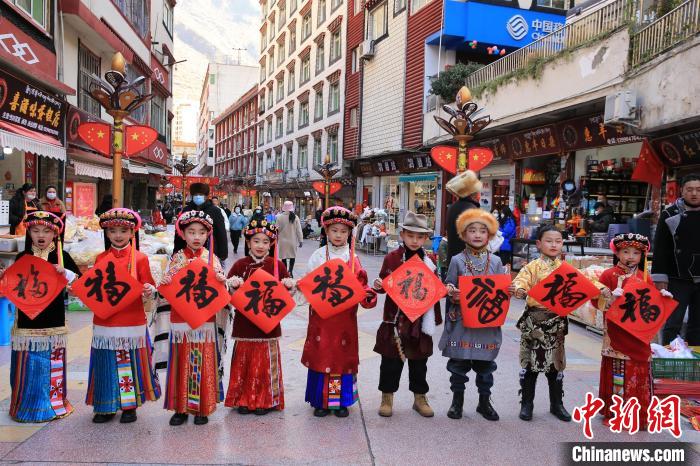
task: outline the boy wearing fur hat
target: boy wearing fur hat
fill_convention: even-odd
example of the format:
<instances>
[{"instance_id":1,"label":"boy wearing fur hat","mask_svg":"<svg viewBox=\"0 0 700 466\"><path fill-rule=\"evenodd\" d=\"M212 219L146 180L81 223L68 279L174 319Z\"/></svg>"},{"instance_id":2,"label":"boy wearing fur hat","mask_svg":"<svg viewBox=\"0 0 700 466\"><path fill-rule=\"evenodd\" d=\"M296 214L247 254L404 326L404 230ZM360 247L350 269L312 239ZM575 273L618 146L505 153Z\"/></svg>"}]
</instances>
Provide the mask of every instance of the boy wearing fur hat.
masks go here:
<instances>
[{"instance_id":1,"label":"boy wearing fur hat","mask_svg":"<svg viewBox=\"0 0 700 466\"><path fill-rule=\"evenodd\" d=\"M212 250L222 263L228 258L228 235L226 229L225 215L222 215L222 210L218 207L209 199L210 189L209 185L202 183L192 183L189 187L191 196L191 200L185 207L182 212L183 213L190 211L201 211L208 215L212 220L213 226L213 240L209 247L214 249ZM174 254L185 247L185 240L176 234L174 244Z\"/></svg>"},{"instance_id":2,"label":"boy wearing fur hat","mask_svg":"<svg viewBox=\"0 0 700 466\"><path fill-rule=\"evenodd\" d=\"M447 369L451 374L450 380L453 397L447 416L453 419L461 419L463 412L464 394L468 371L475 370L479 401L476 411L488 420L497 421L499 417L490 401L491 389L493 385L493 373L497 368L495 360L501 347L502 335L500 327L468 328L463 325L462 316L459 303L459 292L458 285L460 276L480 276L505 274L506 270L499 257L488 251L488 243L498 232L498 222L490 213L478 208L465 210L456 220L456 229L465 245L465 249L451 258L446 280L448 291L447 307L444 331L439 344L443 356L448 357Z\"/></svg>"},{"instance_id":3,"label":"boy wearing fur hat","mask_svg":"<svg viewBox=\"0 0 700 466\"><path fill-rule=\"evenodd\" d=\"M147 401L156 401L160 395L160 386L152 364L152 345L146 326L146 316L143 300L139 298L125 309L105 319L94 315L86 404L93 406L94 413L93 422L102 423L110 421L118 410L122 410L121 423L136 422L136 409ZM140 282L144 284L143 299L152 298L155 293L155 283L151 274L148 257L138 250L138 236L142 218L135 212L125 208L114 208L100 215L100 225L105 231L105 251L96 258L96 263L109 259L117 266L127 270ZM125 376L133 380L132 391L120 386L120 380Z\"/></svg>"},{"instance_id":4,"label":"boy wearing fur hat","mask_svg":"<svg viewBox=\"0 0 700 466\"><path fill-rule=\"evenodd\" d=\"M404 360L408 358L409 376L409 390L414 393L414 408L421 416L432 417L434 413L426 398L429 387L426 379L428 358L433 354L433 343L432 336L436 326L442 323L439 302L429 311L414 322L410 321L391 298L387 296L385 301L383 321L378 330L374 350L382 356L380 371L379 389L382 393L382 399L379 411L380 416L388 417L392 415L394 393L398 390L401 375L404 365ZM408 211L401 226L400 236L403 244L397 249L386 255L378 277L373 284L373 289L379 293L384 293L382 280L389 276L407 260L417 254L431 270L435 271L435 265L422 248L432 231L428 227L427 216Z\"/></svg>"},{"instance_id":5,"label":"boy wearing fur hat","mask_svg":"<svg viewBox=\"0 0 700 466\"><path fill-rule=\"evenodd\" d=\"M480 209L479 196L482 189L482 184L479 180L477 174L473 171L467 170L449 180L445 187L448 191L459 199L451 205L447 213L447 234L448 262L456 255L460 254L465 248L465 244L461 237L457 227L457 219L462 213L469 209Z\"/></svg>"}]
</instances>

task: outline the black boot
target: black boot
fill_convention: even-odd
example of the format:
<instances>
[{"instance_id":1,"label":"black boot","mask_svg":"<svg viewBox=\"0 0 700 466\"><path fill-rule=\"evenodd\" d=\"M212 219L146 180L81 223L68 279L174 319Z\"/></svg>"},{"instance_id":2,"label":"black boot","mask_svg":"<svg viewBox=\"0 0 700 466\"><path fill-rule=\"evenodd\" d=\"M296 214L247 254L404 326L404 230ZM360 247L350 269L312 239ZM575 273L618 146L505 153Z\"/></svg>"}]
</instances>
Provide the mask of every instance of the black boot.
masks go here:
<instances>
[{"instance_id":1,"label":"black boot","mask_svg":"<svg viewBox=\"0 0 700 466\"><path fill-rule=\"evenodd\" d=\"M187 421L188 417L188 414L184 413L174 413L169 422L170 426L178 426L183 424Z\"/></svg>"},{"instance_id":2,"label":"black boot","mask_svg":"<svg viewBox=\"0 0 700 466\"><path fill-rule=\"evenodd\" d=\"M136 409L129 409L131 410L122 411L122 414L120 418L120 423L131 423L136 421L137 420Z\"/></svg>"},{"instance_id":3,"label":"black boot","mask_svg":"<svg viewBox=\"0 0 700 466\"><path fill-rule=\"evenodd\" d=\"M324 417L331 413L329 409L315 408L313 414L316 417Z\"/></svg>"},{"instance_id":4,"label":"black boot","mask_svg":"<svg viewBox=\"0 0 700 466\"><path fill-rule=\"evenodd\" d=\"M243 406L239 406L237 409L237 411L238 413L243 415L250 414L251 412L248 407Z\"/></svg>"},{"instance_id":5,"label":"black boot","mask_svg":"<svg viewBox=\"0 0 700 466\"><path fill-rule=\"evenodd\" d=\"M340 408L332 411L336 417L342 418L350 416L349 415L349 410L345 407L342 407Z\"/></svg>"},{"instance_id":6,"label":"black boot","mask_svg":"<svg viewBox=\"0 0 700 466\"><path fill-rule=\"evenodd\" d=\"M93 419L93 423L99 423L97 424L109 422L114 417L116 413L100 414L99 413L94 415Z\"/></svg>"},{"instance_id":7,"label":"black boot","mask_svg":"<svg viewBox=\"0 0 700 466\"><path fill-rule=\"evenodd\" d=\"M538 373L536 372L526 371L524 375L520 378L521 389L519 393L521 394L521 408L519 416L522 420L528 421L532 420L534 404L535 390Z\"/></svg>"},{"instance_id":8,"label":"black boot","mask_svg":"<svg viewBox=\"0 0 700 466\"><path fill-rule=\"evenodd\" d=\"M453 392L453 398L452 403L447 413L447 416L452 419L461 419L463 414L464 392L463 391L459 392Z\"/></svg>"},{"instance_id":9,"label":"black boot","mask_svg":"<svg viewBox=\"0 0 700 466\"><path fill-rule=\"evenodd\" d=\"M484 418L488 420L495 421L499 420L499 416L493 407L490 401L490 395L486 394L479 394L479 403L476 409L477 412L481 414Z\"/></svg>"},{"instance_id":10,"label":"black boot","mask_svg":"<svg viewBox=\"0 0 700 466\"><path fill-rule=\"evenodd\" d=\"M208 417L206 416L195 416L194 420L194 424L197 425L204 425L208 423Z\"/></svg>"},{"instance_id":11,"label":"black boot","mask_svg":"<svg viewBox=\"0 0 700 466\"><path fill-rule=\"evenodd\" d=\"M552 414L562 421L567 422L571 422L571 415L568 413L563 404L563 398L564 394L563 389L563 378L557 378L558 373L554 372L555 373L547 373L547 377L549 385L550 409L550 413Z\"/></svg>"}]
</instances>

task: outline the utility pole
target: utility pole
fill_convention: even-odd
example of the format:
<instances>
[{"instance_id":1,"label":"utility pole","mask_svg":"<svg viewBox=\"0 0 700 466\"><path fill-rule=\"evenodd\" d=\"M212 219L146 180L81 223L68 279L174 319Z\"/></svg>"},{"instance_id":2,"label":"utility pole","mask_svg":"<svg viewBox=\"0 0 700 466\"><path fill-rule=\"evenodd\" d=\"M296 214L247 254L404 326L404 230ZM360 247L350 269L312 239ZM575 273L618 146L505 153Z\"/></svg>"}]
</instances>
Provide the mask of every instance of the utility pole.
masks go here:
<instances>
[{"instance_id":1,"label":"utility pole","mask_svg":"<svg viewBox=\"0 0 700 466\"><path fill-rule=\"evenodd\" d=\"M240 65L241 63L241 52L243 51L247 51L247 48L233 48L234 51L237 52L237 65Z\"/></svg>"}]
</instances>

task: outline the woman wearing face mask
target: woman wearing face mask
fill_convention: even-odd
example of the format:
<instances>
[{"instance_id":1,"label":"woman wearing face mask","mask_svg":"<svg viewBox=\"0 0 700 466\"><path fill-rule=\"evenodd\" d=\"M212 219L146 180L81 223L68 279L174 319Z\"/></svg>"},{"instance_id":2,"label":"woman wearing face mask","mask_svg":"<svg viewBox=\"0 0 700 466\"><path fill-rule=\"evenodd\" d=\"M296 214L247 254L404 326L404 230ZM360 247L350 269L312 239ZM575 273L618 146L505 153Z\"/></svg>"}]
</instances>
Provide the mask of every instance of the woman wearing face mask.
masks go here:
<instances>
[{"instance_id":1,"label":"woman wearing face mask","mask_svg":"<svg viewBox=\"0 0 700 466\"><path fill-rule=\"evenodd\" d=\"M241 235L243 230L248 224L248 219L242 212L241 206L237 205L234 209L229 218L230 230L231 241L234 249L234 254L237 254L238 249Z\"/></svg>"},{"instance_id":2,"label":"woman wearing face mask","mask_svg":"<svg viewBox=\"0 0 700 466\"><path fill-rule=\"evenodd\" d=\"M45 195L41 202L41 210L48 211L55 214L60 218L61 218L65 215L66 209L64 204L61 199L58 198L56 186L50 185L45 188Z\"/></svg>"},{"instance_id":3,"label":"woman wearing face mask","mask_svg":"<svg viewBox=\"0 0 700 466\"><path fill-rule=\"evenodd\" d=\"M20 235L24 235L26 230L22 223L27 214L39 210L39 203L36 198L36 187L30 183L24 183L16 192L10 202L9 208L10 234Z\"/></svg>"}]
</instances>

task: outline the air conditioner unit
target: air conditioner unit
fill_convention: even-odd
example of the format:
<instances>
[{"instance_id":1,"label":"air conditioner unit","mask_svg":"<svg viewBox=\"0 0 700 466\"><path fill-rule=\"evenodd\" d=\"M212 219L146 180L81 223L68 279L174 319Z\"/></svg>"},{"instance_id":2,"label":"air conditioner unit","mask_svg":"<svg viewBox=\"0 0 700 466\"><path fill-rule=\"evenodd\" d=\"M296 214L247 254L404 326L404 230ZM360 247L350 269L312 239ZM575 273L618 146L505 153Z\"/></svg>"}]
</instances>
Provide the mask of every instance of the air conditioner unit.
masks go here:
<instances>
[{"instance_id":1,"label":"air conditioner unit","mask_svg":"<svg viewBox=\"0 0 700 466\"><path fill-rule=\"evenodd\" d=\"M638 121L639 110L636 91L632 90L618 92L614 94L606 96L604 115L604 123L626 123L631 124Z\"/></svg>"},{"instance_id":2,"label":"air conditioner unit","mask_svg":"<svg viewBox=\"0 0 700 466\"><path fill-rule=\"evenodd\" d=\"M374 55L374 41L370 39L366 40L361 43L360 57L363 59L371 59Z\"/></svg>"}]
</instances>

